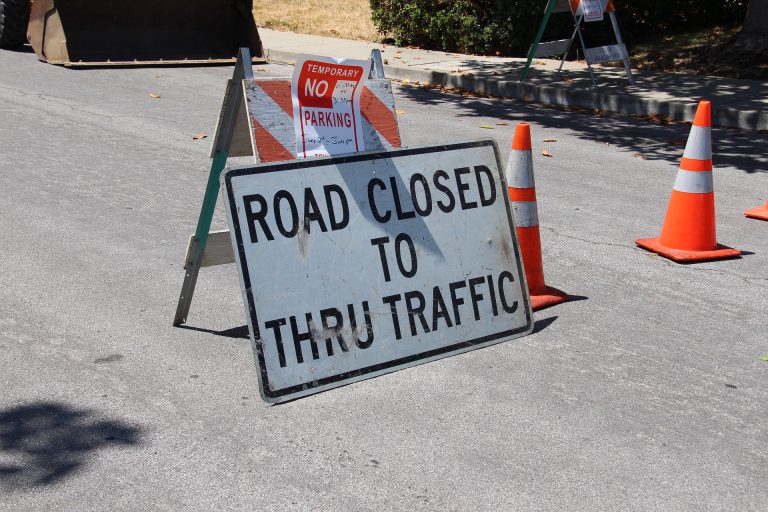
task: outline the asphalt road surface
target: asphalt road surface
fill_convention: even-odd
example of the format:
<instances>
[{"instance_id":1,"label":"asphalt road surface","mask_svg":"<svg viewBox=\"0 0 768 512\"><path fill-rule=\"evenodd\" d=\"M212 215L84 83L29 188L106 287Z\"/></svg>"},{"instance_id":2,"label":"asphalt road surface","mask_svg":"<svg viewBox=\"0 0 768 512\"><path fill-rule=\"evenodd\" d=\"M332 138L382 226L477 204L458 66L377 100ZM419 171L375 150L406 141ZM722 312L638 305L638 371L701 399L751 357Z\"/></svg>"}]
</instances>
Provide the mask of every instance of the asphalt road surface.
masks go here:
<instances>
[{"instance_id":1,"label":"asphalt road surface","mask_svg":"<svg viewBox=\"0 0 768 512\"><path fill-rule=\"evenodd\" d=\"M768 510L768 363L759 358L768 353L768 223L743 218L742 211L763 203L768 195L767 135L715 129L713 135L719 242L746 251L741 259L681 266L634 247L634 239L658 234L689 126L556 110L519 102L460 97L408 86L395 89L403 141L410 145L492 138L507 149L517 120L531 122L547 283L575 295L574 301L535 313L536 332L529 336L272 407L260 400L235 266L203 268L186 329L172 327L187 240L194 229L207 176L210 138L193 141L195 133L213 131L230 67L69 70L37 62L31 53L0 52L0 511L170 510ZM289 65L257 66L257 76L288 76ZM213 228L226 227L219 210Z\"/></svg>"}]
</instances>

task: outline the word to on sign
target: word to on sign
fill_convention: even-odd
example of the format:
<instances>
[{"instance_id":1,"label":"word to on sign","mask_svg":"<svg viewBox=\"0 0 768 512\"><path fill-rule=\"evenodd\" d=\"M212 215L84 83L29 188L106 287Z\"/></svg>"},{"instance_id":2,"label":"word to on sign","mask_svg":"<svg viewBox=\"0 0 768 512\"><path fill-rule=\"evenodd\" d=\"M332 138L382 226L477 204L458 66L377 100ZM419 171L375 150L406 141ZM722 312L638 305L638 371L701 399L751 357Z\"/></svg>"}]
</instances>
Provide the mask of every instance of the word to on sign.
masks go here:
<instances>
[{"instance_id":1,"label":"word to on sign","mask_svg":"<svg viewBox=\"0 0 768 512\"><path fill-rule=\"evenodd\" d=\"M360 98L364 83L370 71L370 61L364 60L336 59L325 57L306 55L300 55L296 63L291 83L291 93L297 145L296 153L298 157L323 156L343 154L363 151L363 128L360 111Z\"/></svg>"},{"instance_id":2,"label":"word to on sign","mask_svg":"<svg viewBox=\"0 0 768 512\"><path fill-rule=\"evenodd\" d=\"M501 175L497 149L493 140L233 168L223 176L227 209L263 399L276 403L524 335L532 330L532 315L505 184Z\"/></svg>"}]
</instances>

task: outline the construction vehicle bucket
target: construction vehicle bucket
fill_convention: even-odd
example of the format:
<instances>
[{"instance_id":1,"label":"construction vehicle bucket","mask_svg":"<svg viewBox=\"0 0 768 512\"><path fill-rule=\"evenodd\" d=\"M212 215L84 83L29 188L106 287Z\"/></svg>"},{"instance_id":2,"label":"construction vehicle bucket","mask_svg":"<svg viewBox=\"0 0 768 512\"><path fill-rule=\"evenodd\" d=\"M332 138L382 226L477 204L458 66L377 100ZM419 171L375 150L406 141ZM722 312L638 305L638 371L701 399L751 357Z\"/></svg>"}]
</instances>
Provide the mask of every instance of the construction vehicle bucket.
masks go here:
<instances>
[{"instance_id":1,"label":"construction vehicle bucket","mask_svg":"<svg viewBox=\"0 0 768 512\"><path fill-rule=\"evenodd\" d=\"M208 63L234 61L239 47L248 47L255 58L263 56L262 46L252 13L252 0L33 0L27 37L39 59L50 63L68 66L149 64Z\"/></svg>"}]
</instances>

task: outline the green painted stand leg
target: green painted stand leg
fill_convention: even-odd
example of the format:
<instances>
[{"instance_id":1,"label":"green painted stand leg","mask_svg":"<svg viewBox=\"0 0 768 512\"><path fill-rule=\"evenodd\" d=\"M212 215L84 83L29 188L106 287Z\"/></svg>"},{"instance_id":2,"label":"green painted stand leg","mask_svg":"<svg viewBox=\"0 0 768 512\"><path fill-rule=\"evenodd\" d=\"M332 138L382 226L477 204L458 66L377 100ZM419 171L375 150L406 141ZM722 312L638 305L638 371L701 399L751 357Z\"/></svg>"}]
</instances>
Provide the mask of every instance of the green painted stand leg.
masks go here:
<instances>
[{"instance_id":1,"label":"green painted stand leg","mask_svg":"<svg viewBox=\"0 0 768 512\"><path fill-rule=\"evenodd\" d=\"M220 188L220 178L226 164L238 114L238 109L244 106L243 87L243 80L252 80L253 76L250 52L248 48L240 48L232 79L228 81L214 140L214 153L205 194L194 237L185 262L186 271L173 323L174 327L186 322L207 242Z\"/></svg>"},{"instance_id":2,"label":"green painted stand leg","mask_svg":"<svg viewBox=\"0 0 768 512\"><path fill-rule=\"evenodd\" d=\"M186 322L203 257L220 188L220 176L226 164L228 155L228 151L218 151L214 156L204 198L193 241L186 263L186 271L173 323L174 327Z\"/></svg>"},{"instance_id":3,"label":"green painted stand leg","mask_svg":"<svg viewBox=\"0 0 768 512\"><path fill-rule=\"evenodd\" d=\"M555 0L549 0L545 10L545 14L535 39L529 51L526 64L520 75L520 81L525 81L530 70L531 64L534 57L550 16L555 6Z\"/></svg>"}]
</instances>

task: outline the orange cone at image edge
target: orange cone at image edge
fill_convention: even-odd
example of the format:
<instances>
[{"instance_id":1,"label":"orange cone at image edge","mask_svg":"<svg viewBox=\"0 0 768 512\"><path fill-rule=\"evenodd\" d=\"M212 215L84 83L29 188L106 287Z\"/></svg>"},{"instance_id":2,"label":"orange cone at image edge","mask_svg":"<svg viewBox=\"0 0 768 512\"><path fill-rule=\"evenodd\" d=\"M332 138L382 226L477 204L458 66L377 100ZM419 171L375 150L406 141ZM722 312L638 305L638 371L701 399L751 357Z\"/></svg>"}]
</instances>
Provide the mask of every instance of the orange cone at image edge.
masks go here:
<instances>
[{"instance_id":1,"label":"orange cone at image edge","mask_svg":"<svg viewBox=\"0 0 768 512\"><path fill-rule=\"evenodd\" d=\"M519 123L516 128L506 169L506 175L509 196L516 226L516 231L521 252L533 309L535 310L561 303L567 301L569 297L566 293L546 285L544 279L541 247L531 149L530 126L526 123Z\"/></svg>"},{"instance_id":2,"label":"orange cone at image edge","mask_svg":"<svg viewBox=\"0 0 768 512\"><path fill-rule=\"evenodd\" d=\"M745 211L744 215L748 217L763 220L768 220L768 200L765 205L761 206Z\"/></svg>"},{"instance_id":3,"label":"orange cone at image edge","mask_svg":"<svg viewBox=\"0 0 768 512\"><path fill-rule=\"evenodd\" d=\"M694 262L737 257L741 251L718 244L716 240L714 194L712 174L711 129L711 103L703 99L699 104L676 178L661 232L658 238L635 240L638 246L657 253L676 262Z\"/></svg>"}]
</instances>

